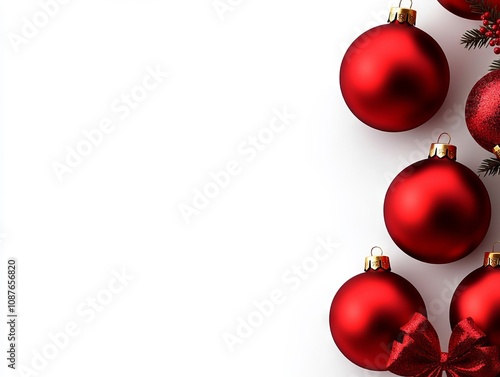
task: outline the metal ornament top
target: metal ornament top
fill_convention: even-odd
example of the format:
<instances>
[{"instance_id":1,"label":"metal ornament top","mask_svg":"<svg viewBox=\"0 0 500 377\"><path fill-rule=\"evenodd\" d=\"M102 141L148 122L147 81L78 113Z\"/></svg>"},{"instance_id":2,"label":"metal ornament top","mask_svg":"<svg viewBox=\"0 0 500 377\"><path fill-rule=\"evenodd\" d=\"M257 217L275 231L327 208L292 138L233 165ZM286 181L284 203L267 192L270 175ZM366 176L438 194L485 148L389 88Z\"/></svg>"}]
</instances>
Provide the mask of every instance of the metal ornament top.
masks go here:
<instances>
[{"instance_id":1,"label":"metal ornament top","mask_svg":"<svg viewBox=\"0 0 500 377\"><path fill-rule=\"evenodd\" d=\"M496 241L493 245L492 251L490 252L486 252L484 258L484 267L489 267L487 266L493 267L495 268L500 266L500 252L496 251L495 250L495 245L500 243L500 241Z\"/></svg>"},{"instance_id":2,"label":"metal ornament top","mask_svg":"<svg viewBox=\"0 0 500 377\"><path fill-rule=\"evenodd\" d=\"M365 269L364 267L365 272L371 270L376 271L380 269L386 271L391 271L391 269L389 257L383 255L383 251L379 246L374 246L371 250L371 255L365 258ZM374 255L374 250L376 249L380 250L380 255Z\"/></svg>"},{"instance_id":3,"label":"metal ornament top","mask_svg":"<svg viewBox=\"0 0 500 377\"><path fill-rule=\"evenodd\" d=\"M401 0L398 7L392 7L389 15L388 22L392 23L396 21L400 23L407 23L412 26L416 25L416 18L417 12L412 9L413 2L410 0L410 7L408 8L401 7L402 1Z\"/></svg>"},{"instance_id":4,"label":"metal ornament top","mask_svg":"<svg viewBox=\"0 0 500 377\"><path fill-rule=\"evenodd\" d=\"M429 157L447 158L451 160L456 160L457 149L455 145L450 144L451 142L451 137L447 132L443 132L439 137L436 143L431 144L429 153ZM440 140L443 135L447 135L449 139L447 143L441 143Z\"/></svg>"}]
</instances>

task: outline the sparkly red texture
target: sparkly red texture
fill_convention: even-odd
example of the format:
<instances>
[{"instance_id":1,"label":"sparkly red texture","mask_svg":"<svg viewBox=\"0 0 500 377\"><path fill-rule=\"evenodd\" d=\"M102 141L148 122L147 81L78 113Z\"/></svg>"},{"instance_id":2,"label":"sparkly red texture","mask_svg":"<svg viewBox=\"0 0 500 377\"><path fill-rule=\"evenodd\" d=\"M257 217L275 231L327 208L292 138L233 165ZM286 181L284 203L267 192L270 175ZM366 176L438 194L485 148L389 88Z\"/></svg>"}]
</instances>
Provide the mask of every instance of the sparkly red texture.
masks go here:
<instances>
[{"instance_id":1,"label":"sparkly red texture","mask_svg":"<svg viewBox=\"0 0 500 377\"><path fill-rule=\"evenodd\" d=\"M444 371L448 377L496 377L500 372L500 360L497 346L488 346L486 336L475 324L471 318L467 318L458 323L453 330L449 343L449 349L447 353L441 351L438 335L428 320L421 313L416 313L410 321L401 328L404 335L401 342L394 341L388 365L388 370L395 374L402 376L425 377L441 377Z\"/></svg>"},{"instance_id":2,"label":"sparkly red texture","mask_svg":"<svg viewBox=\"0 0 500 377\"><path fill-rule=\"evenodd\" d=\"M468 97L466 104L465 113L466 122L470 133L477 143L490 152L493 152L493 148L500 143L500 69L489 73L479 80L472 89Z\"/></svg>"}]
</instances>

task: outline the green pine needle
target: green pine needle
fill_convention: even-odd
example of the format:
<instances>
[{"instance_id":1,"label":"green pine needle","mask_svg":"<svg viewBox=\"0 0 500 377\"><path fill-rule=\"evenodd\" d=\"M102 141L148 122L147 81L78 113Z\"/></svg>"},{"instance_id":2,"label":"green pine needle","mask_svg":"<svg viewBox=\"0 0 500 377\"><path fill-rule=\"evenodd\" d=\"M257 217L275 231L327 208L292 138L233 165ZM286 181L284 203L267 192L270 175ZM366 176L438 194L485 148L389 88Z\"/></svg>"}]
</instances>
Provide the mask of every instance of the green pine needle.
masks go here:
<instances>
[{"instance_id":1,"label":"green pine needle","mask_svg":"<svg viewBox=\"0 0 500 377\"><path fill-rule=\"evenodd\" d=\"M489 69L489 71L493 71L498 70L500 69L500 59L496 60L494 60L490 66Z\"/></svg>"},{"instance_id":2,"label":"green pine needle","mask_svg":"<svg viewBox=\"0 0 500 377\"><path fill-rule=\"evenodd\" d=\"M483 161L478 170L478 174L484 173L484 176L492 176L500 174L500 159L496 158L490 158L483 160Z\"/></svg>"},{"instance_id":3,"label":"green pine needle","mask_svg":"<svg viewBox=\"0 0 500 377\"><path fill-rule=\"evenodd\" d=\"M461 40L461 44L465 44L465 48L469 49L474 48L481 48L489 45L488 42L489 42L489 38L485 36L486 35L480 33L479 29L468 30L462 37Z\"/></svg>"},{"instance_id":4,"label":"green pine needle","mask_svg":"<svg viewBox=\"0 0 500 377\"><path fill-rule=\"evenodd\" d=\"M498 17L499 19L498 14L497 7L490 4L488 0L466 0L467 3L469 3L472 12L478 14L482 14L489 11L492 16L492 18L496 20Z\"/></svg>"}]
</instances>

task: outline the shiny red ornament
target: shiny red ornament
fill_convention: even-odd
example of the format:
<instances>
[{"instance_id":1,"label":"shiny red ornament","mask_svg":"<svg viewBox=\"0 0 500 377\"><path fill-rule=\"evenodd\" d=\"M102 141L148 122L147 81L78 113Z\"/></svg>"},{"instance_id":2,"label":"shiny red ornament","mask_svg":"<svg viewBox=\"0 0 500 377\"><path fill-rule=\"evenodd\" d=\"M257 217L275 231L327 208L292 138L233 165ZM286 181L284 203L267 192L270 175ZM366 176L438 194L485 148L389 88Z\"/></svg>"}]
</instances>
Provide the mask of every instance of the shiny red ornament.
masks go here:
<instances>
[{"instance_id":1,"label":"shiny red ornament","mask_svg":"<svg viewBox=\"0 0 500 377\"><path fill-rule=\"evenodd\" d=\"M457 16L469 19L479 20L481 16L480 14L474 13L471 11L471 7L469 3L465 0L438 0L441 5L449 11ZM500 0L488 0L488 3L494 6L500 6Z\"/></svg>"},{"instance_id":2,"label":"shiny red ornament","mask_svg":"<svg viewBox=\"0 0 500 377\"><path fill-rule=\"evenodd\" d=\"M491 344L500 346L500 290L497 288L500 287L500 253L496 252L486 252L483 266L475 270L465 277L458 286L453 296L450 307L450 323L452 327L464 318L471 317L479 328L487 335Z\"/></svg>"},{"instance_id":3,"label":"shiny red ornament","mask_svg":"<svg viewBox=\"0 0 500 377\"><path fill-rule=\"evenodd\" d=\"M397 175L387 191L384 204L384 216L387 229L390 235L399 248L412 257L424 262L438 264L454 262L468 255L483 241L489 227L491 216L491 205L488 193L483 183L473 171L456 161L456 146L440 143L438 138L438 143L432 144L429 158L410 165Z\"/></svg>"},{"instance_id":4,"label":"shiny red ornament","mask_svg":"<svg viewBox=\"0 0 500 377\"><path fill-rule=\"evenodd\" d=\"M348 107L357 118L369 126L379 130L395 132L413 129L429 120L442 106L448 91L450 79L449 67L445 54L437 42L425 32L415 27L416 12L412 9L400 8L392 8L389 19L391 23L370 29L355 40L348 49L341 64L340 73L340 85L343 96Z\"/></svg>"},{"instance_id":5,"label":"shiny red ornament","mask_svg":"<svg viewBox=\"0 0 500 377\"><path fill-rule=\"evenodd\" d=\"M426 311L424 301L414 286L404 278L390 271L389 259L385 256L374 256L366 258L365 272L350 279L337 292L332 302L330 312L330 327L333 338L340 351L351 361L361 367L372 370L382 371L387 369L387 363L391 351L392 343L397 337L401 327L411 319L416 311L426 316Z\"/></svg>"},{"instance_id":6,"label":"shiny red ornament","mask_svg":"<svg viewBox=\"0 0 500 377\"><path fill-rule=\"evenodd\" d=\"M500 69L487 74L476 83L469 94L466 104L465 113L466 124L471 135L478 144L486 150L495 154L500 158Z\"/></svg>"}]
</instances>

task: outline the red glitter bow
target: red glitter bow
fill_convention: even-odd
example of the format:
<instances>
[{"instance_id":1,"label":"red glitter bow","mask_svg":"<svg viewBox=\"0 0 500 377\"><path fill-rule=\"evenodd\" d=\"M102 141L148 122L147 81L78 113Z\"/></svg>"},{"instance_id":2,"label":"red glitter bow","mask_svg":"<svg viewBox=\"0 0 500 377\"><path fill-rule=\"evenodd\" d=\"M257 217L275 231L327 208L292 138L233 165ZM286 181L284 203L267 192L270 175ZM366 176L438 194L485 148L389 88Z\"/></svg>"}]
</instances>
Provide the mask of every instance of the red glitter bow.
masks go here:
<instances>
[{"instance_id":1,"label":"red glitter bow","mask_svg":"<svg viewBox=\"0 0 500 377\"><path fill-rule=\"evenodd\" d=\"M499 351L496 346L487 346L487 337L475 324L471 318L467 318L458 323L453 330L449 343L449 353L441 352L438 335L429 321L421 314L415 313L411 320L400 329L405 333L401 342L394 341L388 365L388 370L395 374L402 376L423 377L441 377L444 371L448 377L496 377L500 372L500 364Z\"/></svg>"}]
</instances>

